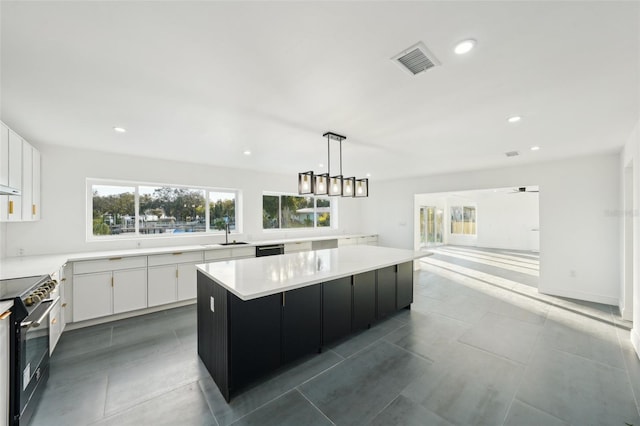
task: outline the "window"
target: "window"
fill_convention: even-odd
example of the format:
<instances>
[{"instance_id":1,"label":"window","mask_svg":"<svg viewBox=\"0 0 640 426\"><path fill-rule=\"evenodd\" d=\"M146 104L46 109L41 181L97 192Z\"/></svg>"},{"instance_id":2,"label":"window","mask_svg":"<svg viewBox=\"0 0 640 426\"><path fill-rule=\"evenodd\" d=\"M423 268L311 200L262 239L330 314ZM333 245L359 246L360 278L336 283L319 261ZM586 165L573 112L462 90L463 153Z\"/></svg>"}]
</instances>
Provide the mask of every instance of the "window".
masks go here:
<instances>
[{"instance_id":1,"label":"window","mask_svg":"<svg viewBox=\"0 0 640 426\"><path fill-rule=\"evenodd\" d=\"M332 209L331 199L311 196L304 196L283 194L279 195L273 194L263 194L263 229L292 229L315 228L329 228L333 226L331 221Z\"/></svg>"},{"instance_id":2,"label":"window","mask_svg":"<svg viewBox=\"0 0 640 426\"><path fill-rule=\"evenodd\" d=\"M451 234L476 235L476 207L470 206L455 206L450 208L451 216Z\"/></svg>"},{"instance_id":3,"label":"window","mask_svg":"<svg viewBox=\"0 0 640 426\"><path fill-rule=\"evenodd\" d=\"M224 230L227 222L231 231L237 231L236 203L239 191L143 184L123 184L107 182L88 181L87 186L90 196L91 203L89 207L92 219L90 236L100 238L107 236L135 236L161 234L190 234Z\"/></svg>"}]
</instances>

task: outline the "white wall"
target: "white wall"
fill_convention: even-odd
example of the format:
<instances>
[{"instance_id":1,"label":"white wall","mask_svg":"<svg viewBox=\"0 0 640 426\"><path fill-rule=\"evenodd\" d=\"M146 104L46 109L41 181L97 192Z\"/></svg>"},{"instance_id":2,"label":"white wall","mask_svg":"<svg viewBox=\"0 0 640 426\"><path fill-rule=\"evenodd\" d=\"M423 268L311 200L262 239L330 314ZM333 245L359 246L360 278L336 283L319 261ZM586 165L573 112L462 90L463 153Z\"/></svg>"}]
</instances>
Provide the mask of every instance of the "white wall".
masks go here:
<instances>
[{"instance_id":1,"label":"white wall","mask_svg":"<svg viewBox=\"0 0 640 426\"><path fill-rule=\"evenodd\" d=\"M531 229L539 229L539 198L538 193L508 193L502 190L498 193L486 192L480 195L477 200L477 246L482 247L537 251L539 246L538 237L539 232Z\"/></svg>"},{"instance_id":2,"label":"white wall","mask_svg":"<svg viewBox=\"0 0 640 426\"><path fill-rule=\"evenodd\" d=\"M86 178L99 178L158 183L234 188L242 190L243 216L243 235L232 235L233 239L260 240L315 235L328 235L359 232L361 199L339 199L338 230L262 231L262 191L297 192L297 176L269 174L195 164L97 152L42 144L40 148L42 164L42 218L39 222L10 223L6 225L6 255L16 256L20 248L27 255L119 249L124 248L151 247L166 245L200 244L224 241L224 235L192 236L168 236L164 238L141 238L130 240L86 242Z\"/></svg>"},{"instance_id":3,"label":"white wall","mask_svg":"<svg viewBox=\"0 0 640 426\"><path fill-rule=\"evenodd\" d=\"M619 298L620 269L618 260L620 252L619 217L611 213L619 208L619 153L612 153L552 162L499 169L420 177L393 181L371 183L371 195L362 206L366 211L364 232L378 232L380 245L413 249L414 239L414 193L451 192L466 190L539 185L539 203L541 272L539 290L545 293L617 305ZM570 276L573 269L575 276Z\"/></svg>"},{"instance_id":4,"label":"white wall","mask_svg":"<svg viewBox=\"0 0 640 426\"><path fill-rule=\"evenodd\" d=\"M624 225L620 227L622 235L620 245L624 250L625 234L632 232L630 245L626 245L626 249L632 249L632 257L627 257L624 251L619 265L623 278L628 267L631 277L631 292L623 279L620 288L621 296L620 305L622 309L632 307L633 328L631 332L631 340L636 352L640 358L640 253L640 163L640 119L638 124L622 150L620 157L620 180L623 184L620 193L624 196L625 169L628 165L633 165L632 186L632 205L626 205L622 199L620 205L619 216L631 215L631 221L625 221L632 229L625 229ZM624 261L629 260L629 265Z\"/></svg>"},{"instance_id":5,"label":"white wall","mask_svg":"<svg viewBox=\"0 0 640 426\"><path fill-rule=\"evenodd\" d=\"M6 257L6 224L4 223L0 223L0 259Z\"/></svg>"}]
</instances>

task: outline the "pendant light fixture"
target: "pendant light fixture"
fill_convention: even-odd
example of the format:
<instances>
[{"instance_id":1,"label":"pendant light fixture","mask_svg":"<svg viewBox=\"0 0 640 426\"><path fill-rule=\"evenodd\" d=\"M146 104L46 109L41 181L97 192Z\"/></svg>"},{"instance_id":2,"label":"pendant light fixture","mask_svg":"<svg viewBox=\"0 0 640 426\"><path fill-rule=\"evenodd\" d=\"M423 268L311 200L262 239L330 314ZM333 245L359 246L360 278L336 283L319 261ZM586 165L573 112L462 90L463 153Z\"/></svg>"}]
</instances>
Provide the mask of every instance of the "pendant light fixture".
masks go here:
<instances>
[{"instance_id":1,"label":"pendant light fixture","mask_svg":"<svg viewBox=\"0 0 640 426\"><path fill-rule=\"evenodd\" d=\"M316 174L312 171L302 172L298 174L298 189L299 195L308 195L306 194L337 196L350 197L368 197L368 178L358 179L354 177L344 177L342 170L342 142L347 137L331 132L327 132L322 136L327 138L328 166L328 173L320 174ZM340 164L339 174L331 176L331 140L339 142Z\"/></svg>"}]
</instances>

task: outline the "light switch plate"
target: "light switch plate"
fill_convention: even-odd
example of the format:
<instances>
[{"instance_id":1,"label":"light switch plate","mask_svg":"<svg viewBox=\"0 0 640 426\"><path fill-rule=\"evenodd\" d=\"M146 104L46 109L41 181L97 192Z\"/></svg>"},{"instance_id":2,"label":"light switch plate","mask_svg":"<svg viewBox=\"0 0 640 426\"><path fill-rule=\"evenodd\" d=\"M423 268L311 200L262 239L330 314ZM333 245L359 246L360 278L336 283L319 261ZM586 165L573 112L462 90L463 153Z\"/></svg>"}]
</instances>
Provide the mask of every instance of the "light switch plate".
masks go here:
<instances>
[{"instance_id":1,"label":"light switch plate","mask_svg":"<svg viewBox=\"0 0 640 426\"><path fill-rule=\"evenodd\" d=\"M210 297L210 308L211 312L215 312L214 297Z\"/></svg>"}]
</instances>

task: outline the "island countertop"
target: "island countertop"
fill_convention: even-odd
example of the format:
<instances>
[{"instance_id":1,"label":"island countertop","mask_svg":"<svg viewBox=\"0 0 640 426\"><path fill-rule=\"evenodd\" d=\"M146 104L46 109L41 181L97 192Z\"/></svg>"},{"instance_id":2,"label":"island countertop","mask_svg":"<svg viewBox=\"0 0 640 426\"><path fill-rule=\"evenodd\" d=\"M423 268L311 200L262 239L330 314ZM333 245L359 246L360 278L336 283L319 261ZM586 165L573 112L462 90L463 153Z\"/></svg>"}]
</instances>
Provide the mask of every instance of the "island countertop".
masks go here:
<instances>
[{"instance_id":1,"label":"island countertop","mask_svg":"<svg viewBox=\"0 0 640 426\"><path fill-rule=\"evenodd\" d=\"M347 246L338 248L311 251L264 257L222 261L197 265L198 270L244 301L336 279L415 260L429 255L432 253L376 246Z\"/></svg>"}]
</instances>

